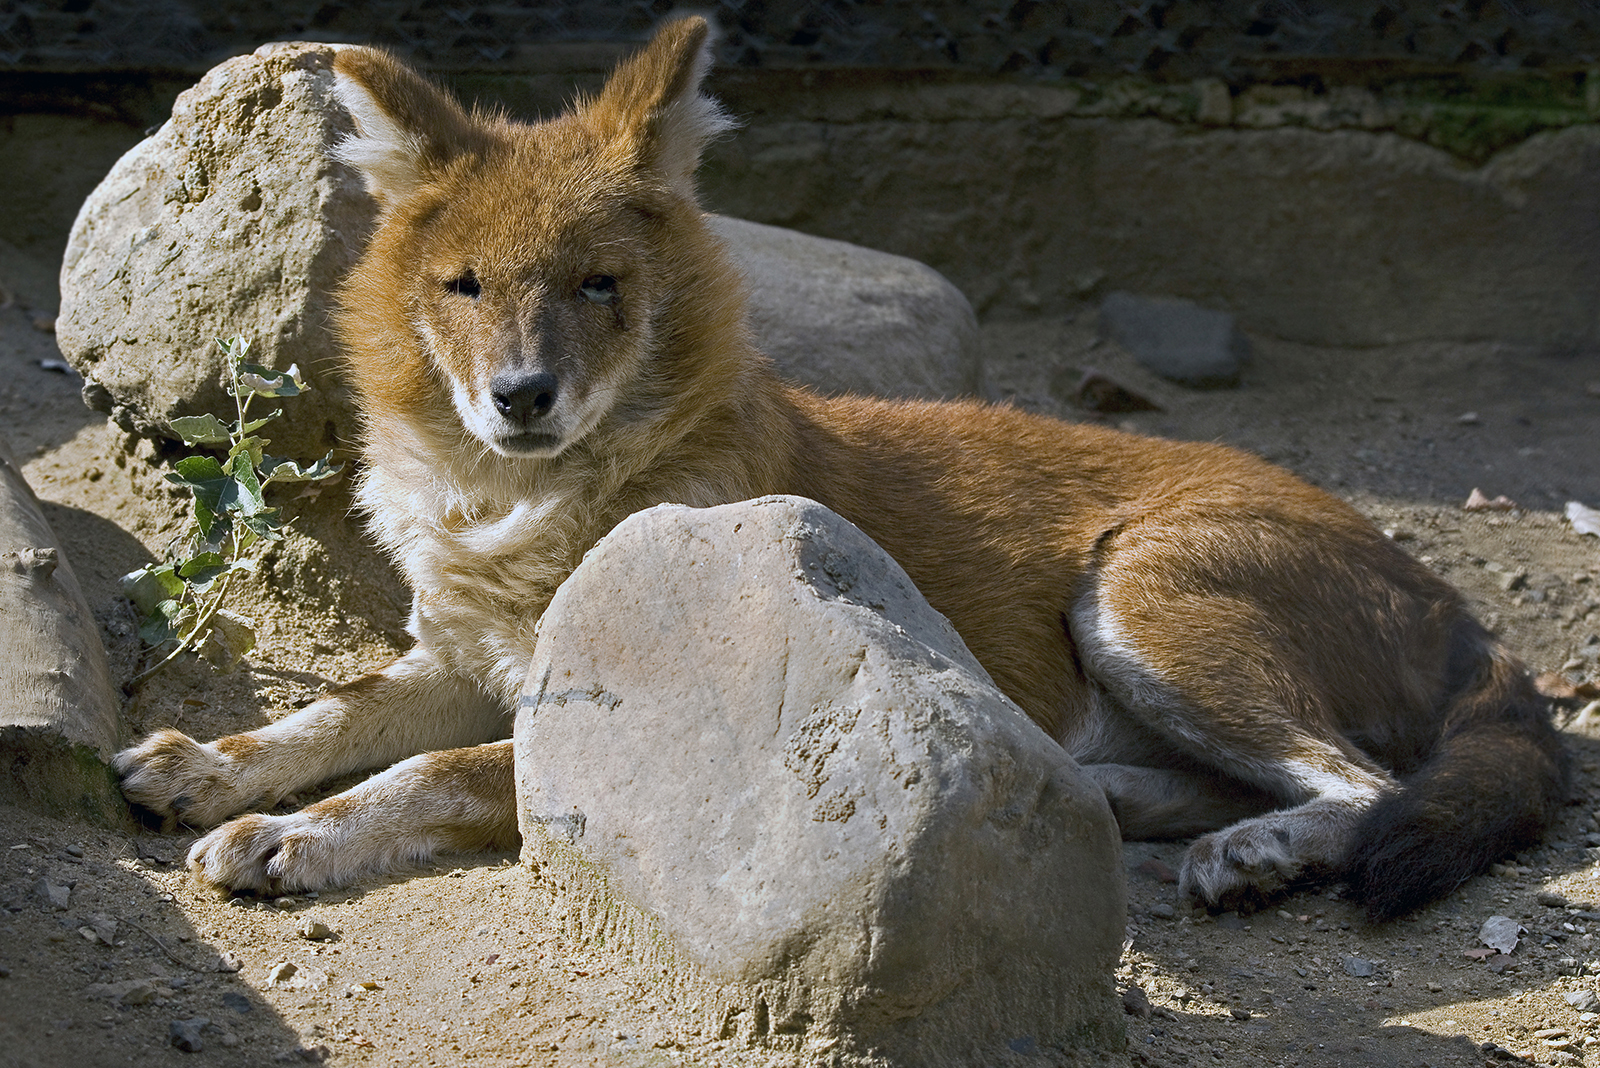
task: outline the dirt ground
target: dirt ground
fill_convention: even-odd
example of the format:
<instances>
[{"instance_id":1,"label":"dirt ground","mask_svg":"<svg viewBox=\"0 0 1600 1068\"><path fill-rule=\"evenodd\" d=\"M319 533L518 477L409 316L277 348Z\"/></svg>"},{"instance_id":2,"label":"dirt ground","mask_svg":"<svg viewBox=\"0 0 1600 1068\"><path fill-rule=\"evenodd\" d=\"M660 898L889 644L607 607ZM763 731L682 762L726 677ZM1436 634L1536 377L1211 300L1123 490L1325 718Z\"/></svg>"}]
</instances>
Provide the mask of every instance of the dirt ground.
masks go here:
<instances>
[{"instance_id":1,"label":"dirt ground","mask_svg":"<svg viewBox=\"0 0 1600 1068\"><path fill-rule=\"evenodd\" d=\"M563 945L548 920L549 896L509 855L449 857L433 870L275 901L225 900L192 884L181 864L192 835L92 828L0 808L0 1066L165 1065L181 1061L175 1022L199 1019L195 1063L383 1065L634 1065L763 1063L712 1035L683 1034L665 1024L669 1007L614 964ZM989 395L1071 419L1106 418L1144 433L1236 443L1346 497L1471 597L1481 615L1536 667L1576 682L1600 680L1600 540L1576 535L1560 512L1567 499L1600 506L1600 359L1492 341L1333 351L1256 336L1254 362L1237 390L1198 393L1152 379L1096 333L1092 308L1073 316L986 324L982 333ZM1547 841L1405 921L1369 928L1335 891L1295 894L1256 916L1209 916L1178 899L1171 877L1184 844L1128 844L1129 942L1117 978L1131 992L1129 1055L1140 1065L1467 1066L1519 1057L1547 1064L1580 1064L1600 1035L1600 950L1600 731L1571 699L1560 707L1580 769L1573 801ZM156 556L181 529L186 504L164 486L154 449L127 441L79 402L75 378L59 370L49 326L51 266L0 257L10 304L0 308L0 431L18 453L101 623L117 680L131 679L140 655L131 613L117 595L117 577ZM362 538L341 486L293 503L304 532L273 553L244 606L261 621L261 648L231 676L186 662L147 683L126 710L129 737L170 724L204 738L255 726L305 704L324 687L379 665L403 647L404 592ZM1098 368L1160 403L1165 410L1101 417L1077 409L1070 401L1083 368ZM1479 927L1498 914L1527 928L1513 954L1482 960ZM1515 512L1465 512L1460 506L1473 488L1518 501ZM311 922L325 924L329 937L303 937Z\"/></svg>"}]
</instances>

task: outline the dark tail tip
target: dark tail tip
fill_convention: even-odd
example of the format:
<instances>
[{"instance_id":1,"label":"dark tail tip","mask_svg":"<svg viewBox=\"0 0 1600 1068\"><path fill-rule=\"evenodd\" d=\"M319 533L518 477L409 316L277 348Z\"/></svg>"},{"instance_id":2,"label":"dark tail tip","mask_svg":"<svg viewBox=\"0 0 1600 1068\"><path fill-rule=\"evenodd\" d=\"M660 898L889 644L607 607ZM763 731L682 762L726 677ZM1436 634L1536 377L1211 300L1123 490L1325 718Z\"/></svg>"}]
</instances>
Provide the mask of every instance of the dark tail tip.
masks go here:
<instances>
[{"instance_id":1,"label":"dark tail tip","mask_svg":"<svg viewBox=\"0 0 1600 1068\"><path fill-rule=\"evenodd\" d=\"M1366 812L1353 839L1357 843L1346 860L1344 876L1372 922L1391 921L1445 895L1501 857L1536 844L1567 796L1569 758L1540 701L1532 705L1514 708L1502 722L1474 724L1443 741L1431 760L1403 783L1402 790L1379 801Z\"/></svg>"}]
</instances>

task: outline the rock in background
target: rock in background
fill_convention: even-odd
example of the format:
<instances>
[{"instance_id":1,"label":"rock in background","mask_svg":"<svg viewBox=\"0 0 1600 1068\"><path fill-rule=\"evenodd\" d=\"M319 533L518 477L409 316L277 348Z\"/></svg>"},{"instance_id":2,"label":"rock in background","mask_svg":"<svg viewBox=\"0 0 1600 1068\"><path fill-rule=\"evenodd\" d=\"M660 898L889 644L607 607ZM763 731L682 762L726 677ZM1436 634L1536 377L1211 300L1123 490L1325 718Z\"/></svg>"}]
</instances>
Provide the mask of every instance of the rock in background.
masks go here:
<instances>
[{"instance_id":1,"label":"rock in background","mask_svg":"<svg viewBox=\"0 0 1600 1068\"><path fill-rule=\"evenodd\" d=\"M975 394L981 384L975 352L977 322L966 296L938 272L915 260L791 230L714 215L709 219L713 231L726 243L745 276L749 292L751 324L760 345L787 376L827 393L854 392L880 396L936 398Z\"/></svg>"},{"instance_id":2,"label":"rock in background","mask_svg":"<svg viewBox=\"0 0 1600 1068\"><path fill-rule=\"evenodd\" d=\"M997 690L944 618L929 607L897 564L857 529L812 500L777 497L708 509L662 506L630 517L589 553L546 611L515 732L518 800L526 861L557 887L556 914L570 936L618 955L676 993L684 1028L760 1046L782 1063L941 1065L1061 1064L1074 1049L1122 1050L1122 1010L1110 980L1125 926L1119 835L1101 793L1067 754Z\"/></svg>"},{"instance_id":3,"label":"rock in background","mask_svg":"<svg viewBox=\"0 0 1600 1068\"><path fill-rule=\"evenodd\" d=\"M227 369L214 339L240 333L252 341L254 360L282 369L297 363L317 388L271 427L275 454L301 457L318 456L354 434L354 409L339 376L338 349L329 327L336 285L358 258L377 212L356 174L331 158L331 149L350 129L350 119L331 95L333 47L319 44L273 44L219 65L178 98L170 121L123 157L85 203L74 225L61 272L61 312L56 326L61 349L85 380L85 400L132 432L166 436L173 416L232 410L223 388ZM785 374L827 391L937 397L973 393L978 385L975 317L963 295L933 270L903 257L732 219L712 221L750 277L755 334Z\"/></svg>"},{"instance_id":4,"label":"rock in background","mask_svg":"<svg viewBox=\"0 0 1600 1068\"><path fill-rule=\"evenodd\" d=\"M1100 305L1100 330L1125 348L1143 367L1164 378L1197 388L1217 388L1237 385L1239 376L1250 355L1249 344L1230 313L1201 307L1187 300L1137 295L1119 291L1109 294Z\"/></svg>"},{"instance_id":5,"label":"rock in background","mask_svg":"<svg viewBox=\"0 0 1600 1068\"><path fill-rule=\"evenodd\" d=\"M274 44L219 65L178 98L170 120L121 159L80 210L63 261L57 335L62 352L85 379L85 399L134 433L171 436L166 425L177 415L232 411L233 401L225 394L226 366L214 339L240 333L251 340L256 361L283 368L297 362L317 390L298 400L271 429L275 453L306 457L322 455L349 429L350 404L330 363L336 351L328 325L335 286L359 255L376 208L354 174L329 156L330 147L351 130L349 117L331 98L333 49L323 45Z\"/></svg>"}]
</instances>

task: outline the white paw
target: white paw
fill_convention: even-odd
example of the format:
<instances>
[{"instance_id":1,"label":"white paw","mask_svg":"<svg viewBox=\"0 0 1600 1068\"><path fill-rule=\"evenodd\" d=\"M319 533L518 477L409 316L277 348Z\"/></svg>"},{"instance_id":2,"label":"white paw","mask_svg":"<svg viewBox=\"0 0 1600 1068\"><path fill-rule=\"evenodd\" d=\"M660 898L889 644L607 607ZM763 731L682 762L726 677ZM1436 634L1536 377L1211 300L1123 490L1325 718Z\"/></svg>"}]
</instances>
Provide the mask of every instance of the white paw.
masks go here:
<instances>
[{"instance_id":1,"label":"white paw","mask_svg":"<svg viewBox=\"0 0 1600 1068\"><path fill-rule=\"evenodd\" d=\"M1253 910L1284 890L1301 873L1302 865L1292 849L1290 831L1269 817L1244 821L1198 839L1189 849L1181 866L1179 890L1212 906Z\"/></svg>"},{"instance_id":2,"label":"white paw","mask_svg":"<svg viewBox=\"0 0 1600 1068\"><path fill-rule=\"evenodd\" d=\"M236 772L230 760L219 753L215 744L203 745L177 730L167 729L154 733L139 744L118 753L113 764L121 777L123 793L129 801L161 816L169 828L175 821L198 827L208 827L251 807L256 798L241 796L236 784Z\"/></svg>"},{"instance_id":3,"label":"white paw","mask_svg":"<svg viewBox=\"0 0 1600 1068\"><path fill-rule=\"evenodd\" d=\"M287 815L250 814L233 820L207 834L195 843L187 856L188 867L198 880L227 890L266 893L313 890L348 884L363 876L382 873L431 858L431 846L423 836L380 832L318 812L318 805Z\"/></svg>"}]
</instances>

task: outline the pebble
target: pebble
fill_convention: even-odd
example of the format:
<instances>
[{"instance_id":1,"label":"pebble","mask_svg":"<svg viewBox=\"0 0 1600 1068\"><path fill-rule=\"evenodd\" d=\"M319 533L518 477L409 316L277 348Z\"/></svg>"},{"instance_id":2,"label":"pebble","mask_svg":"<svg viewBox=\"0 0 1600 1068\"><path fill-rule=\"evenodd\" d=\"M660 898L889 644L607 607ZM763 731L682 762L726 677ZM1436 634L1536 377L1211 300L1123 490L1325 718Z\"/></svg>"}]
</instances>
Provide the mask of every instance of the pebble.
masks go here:
<instances>
[{"instance_id":1,"label":"pebble","mask_svg":"<svg viewBox=\"0 0 1600 1068\"><path fill-rule=\"evenodd\" d=\"M205 1017L195 1017L185 1020L174 1020L169 1023L169 1043L183 1052L200 1052L204 1049L200 1032L211 1022Z\"/></svg>"},{"instance_id":2,"label":"pebble","mask_svg":"<svg viewBox=\"0 0 1600 1068\"><path fill-rule=\"evenodd\" d=\"M85 850L83 846L79 844L70 844L65 847L65 853L71 857L82 858L85 856Z\"/></svg>"},{"instance_id":3,"label":"pebble","mask_svg":"<svg viewBox=\"0 0 1600 1068\"><path fill-rule=\"evenodd\" d=\"M1350 955L1346 955L1343 959L1344 970L1353 977L1369 977L1373 975L1375 968L1372 961Z\"/></svg>"},{"instance_id":4,"label":"pebble","mask_svg":"<svg viewBox=\"0 0 1600 1068\"><path fill-rule=\"evenodd\" d=\"M215 971L225 973L237 973L242 969L243 963L240 957L231 951L225 951L219 954Z\"/></svg>"},{"instance_id":5,"label":"pebble","mask_svg":"<svg viewBox=\"0 0 1600 1068\"><path fill-rule=\"evenodd\" d=\"M296 904L294 897L282 896L275 899L272 903L273 907L282 910L291 910Z\"/></svg>"},{"instance_id":6,"label":"pebble","mask_svg":"<svg viewBox=\"0 0 1600 1068\"><path fill-rule=\"evenodd\" d=\"M1564 993L1563 997L1571 1007L1582 1012L1593 1011L1600 1007L1600 998L1591 990L1580 990Z\"/></svg>"},{"instance_id":7,"label":"pebble","mask_svg":"<svg viewBox=\"0 0 1600 1068\"><path fill-rule=\"evenodd\" d=\"M1239 1007L1231 1007L1229 1011L1231 1016L1235 1019L1240 1021L1249 1020L1251 1017L1249 1010Z\"/></svg>"},{"instance_id":8,"label":"pebble","mask_svg":"<svg viewBox=\"0 0 1600 1068\"><path fill-rule=\"evenodd\" d=\"M1131 985L1122 992L1121 999L1125 1013L1141 1019L1148 1018L1151 1014L1152 1009L1146 993L1140 986Z\"/></svg>"},{"instance_id":9,"label":"pebble","mask_svg":"<svg viewBox=\"0 0 1600 1068\"><path fill-rule=\"evenodd\" d=\"M307 919L298 926L297 933L302 939L314 941L326 941L335 937L336 932L325 923L319 920Z\"/></svg>"},{"instance_id":10,"label":"pebble","mask_svg":"<svg viewBox=\"0 0 1600 1068\"><path fill-rule=\"evenodd\" d=\"M279 986L287 984L294 976L298 970L297 964L287 961L281 961L269 967L267 974L267 985L272 986Z\"/></svg>"},{"instance_id":11,"label":"pebble","mask_svg":"<svg viewBox=\"0 0 1600 1068\"><path fill-rule=\"evenodd\" d=\"M1566 908L1569 904L1569 900L1563 895L1557 892L1545 890L1537 893L1535 900L1540 905L1553 908Z\"/></svg>"},{"instance_id":12,"label":"pebble","mask_svg":"<svg viewBox=\"0 0 1600 1068\"><path fill-rule=\"evenodd\" d=\"M1162 902L1152 906L1149 911L1151 916L1159 919L1168 920L1173 920L1176 916L1176 909L1170 904Z\"/></svg>"},{"instance_id":13,"label":"pebble","mask_svg":"<svg viewBox=\"0 0 1600 1068\"><path fill-rule=\"evenodd\" d=\"M35 882L33 889L34 895L43 903L48 905L56 910L66 910L69 906L71 888L53 882L47 878L42 877Z\"/></svg>"}]
</instances>

